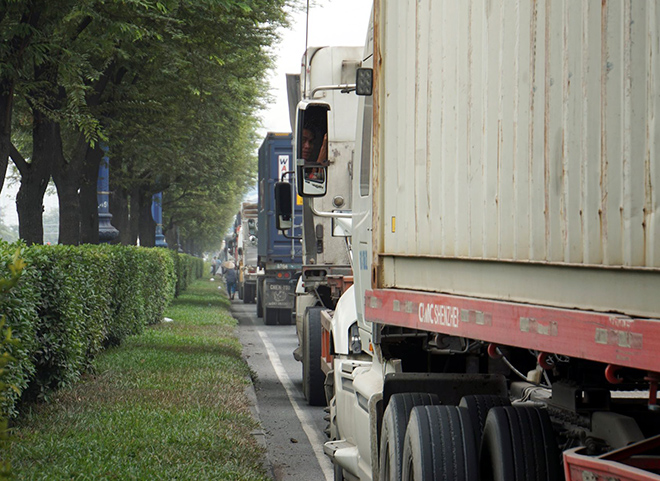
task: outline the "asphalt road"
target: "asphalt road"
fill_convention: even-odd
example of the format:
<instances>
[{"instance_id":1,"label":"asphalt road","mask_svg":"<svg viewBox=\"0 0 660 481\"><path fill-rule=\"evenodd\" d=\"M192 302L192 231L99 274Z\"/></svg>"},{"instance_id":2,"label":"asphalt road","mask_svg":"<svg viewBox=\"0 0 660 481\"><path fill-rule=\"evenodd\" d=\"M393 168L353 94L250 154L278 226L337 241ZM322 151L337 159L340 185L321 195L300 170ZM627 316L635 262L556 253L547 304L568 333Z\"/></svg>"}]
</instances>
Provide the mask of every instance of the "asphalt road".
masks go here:
<instances>
[{"instance_id":1,"label":"asphalt road","mask_svg":"<svg viewBox=\"0 0 660 481\"><path fill-rule=\"evenodd\" d=\"M294 359L292 354L297 344L295 326L267 326L256 315L255 304L245 304L237 298L232 302L232 312L239 324L238 331L244 354L250 367L256 374L255 388L257 405L256 410L261 421L270 469L275 480L300 481L333 480L332 464L323 453L323 447L326 437L323 430L327 424L324 418L324 408L308 406L302 392L302 365Z\"/></svg>"}]
</instances>

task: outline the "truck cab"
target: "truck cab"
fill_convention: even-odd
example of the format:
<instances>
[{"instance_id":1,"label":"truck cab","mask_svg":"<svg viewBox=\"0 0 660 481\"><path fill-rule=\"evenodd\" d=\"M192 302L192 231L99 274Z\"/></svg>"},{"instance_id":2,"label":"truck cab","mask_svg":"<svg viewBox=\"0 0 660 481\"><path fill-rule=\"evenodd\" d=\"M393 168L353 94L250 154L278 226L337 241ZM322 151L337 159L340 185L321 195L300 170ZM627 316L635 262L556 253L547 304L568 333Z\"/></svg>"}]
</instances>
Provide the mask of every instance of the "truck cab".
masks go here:
<instances>
[{"instance_id":1,"label":"truck cab","mask_svg":"<svg viewBox=\"0 0 660 481\"><path fill-rule=\"evenodd\" d=\"M350 235L351 190L357 99L352 93L356 70L361 59L362 47L310 47L304 54L302 60L303 68L290 99L295 167L309 171L309 176L297 175L293 178L298 192L304 189L312 193L302 198L302 241L303 260L302 273L296 292L296 324L299 343L293 356L302 363L304 392L309 405L326 405L325 381L330 370L327 358L314 355L329 347L329 339L322 340L321 312L335 309L339 298L353 282Z\"/></svg>"}]
</instances>

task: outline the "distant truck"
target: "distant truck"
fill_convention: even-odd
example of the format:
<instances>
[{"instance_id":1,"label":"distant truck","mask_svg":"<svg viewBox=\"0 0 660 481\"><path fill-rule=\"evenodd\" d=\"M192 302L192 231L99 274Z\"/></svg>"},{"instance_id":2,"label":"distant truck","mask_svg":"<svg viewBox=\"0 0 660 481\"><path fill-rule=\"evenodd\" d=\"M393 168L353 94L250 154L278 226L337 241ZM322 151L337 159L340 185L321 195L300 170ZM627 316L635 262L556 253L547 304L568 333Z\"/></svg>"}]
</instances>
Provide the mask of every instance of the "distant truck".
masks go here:
<instances>
[{"instance_id":1,"label":"distant truck","mask_svg":"<svg viewBox=\"0 0 660 481\"><path fill-rule=\"evenodd\" d=\"M292 174L293 169L292 150L292 135L288 133L268 133L259 150L258 181L258 252L257 265L264 273L258 277L256 295L257 315L264 318L264 322L268 325L292 323L295 306L295 284L302 268L302 247L300 242L301 232L299 227L293 229L289 237L277 230L275 214L275 184L280 180ZM294 196L291 200L292 222L299 225L301 220L302 200Z\"/></svg>"},{"instance_id":2,"label":"distant truck","mask_svg":"<svg viewBox=\"0 0 660 481\"><path fill-rule=\"evenodd\" d=\"M258 272L258 204L251 202L242 202L241 209L237 216L237 247L239 276L238 277L238 289L239 297L245 303L254 303L256 299Z\"/></svg>"},{"instance_id":3,"label":"distant truck","mask_svg":"<svg viewBox=\"0 0 660 481\"><path fill-rule=\"evenodd\" d=\"M335 480L647 481L660 479L660 406L656 397L660 380L660 177L660 9L656 1L537 1L375 0L364 57L355 82L359 99L351 200L354 285L344 293L333 310L321 311L324 343L320 355L331 367L329 379L331 438L323 447L334 463ZM325 196L331 169L297 162L297 184L303 197ZM302 115L317 117L323 106L311 106Z\"/></svg>"}]
</instances>

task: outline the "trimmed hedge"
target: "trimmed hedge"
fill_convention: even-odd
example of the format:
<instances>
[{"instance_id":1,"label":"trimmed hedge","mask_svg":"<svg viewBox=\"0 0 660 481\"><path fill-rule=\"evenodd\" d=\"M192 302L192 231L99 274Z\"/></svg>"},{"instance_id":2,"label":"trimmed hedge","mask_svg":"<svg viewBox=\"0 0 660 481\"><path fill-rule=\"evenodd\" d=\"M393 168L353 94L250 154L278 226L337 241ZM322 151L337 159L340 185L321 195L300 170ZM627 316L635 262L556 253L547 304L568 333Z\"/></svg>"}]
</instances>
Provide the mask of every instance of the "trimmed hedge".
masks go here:
<instances>
[{"instance_id":1,"label":"trimmed hedge","mask_svg":"<svg viewBox=\"0 0 660 481\"><path fill-rule=\"evenodd\" d=\"M6 397L6 392L13 388L13 386L4 382L7 375L7 367L16 360L9 354L10 346L15 346L19 343L12 335L11 328L6 327L6 319L4 315L0 319L0 407ZM7 454L12 440L9 428L8 420L3 411L0 411L0 480L7 480L12 479L11 465ZM19 256L19 251L17 250L12 261L5 266L10 273L10 277L0 277L0 293L5 294L16 285L20 277L24 264L23 260Z\"/></svg>"},{"instance_id":2,"label":"trimmed hedge","mask_svg":"<svg viewBox=\"0 0 660 481\"><path fill-rule=\"evenodd\" d=\"M187 255L178 254L174 251L170 250L170 254L172 257L177 278L176 289L176 296L185 291L192 281L203 276L204 268L204 261L199 258Z\"/></svg>"},{"instance_id":3,"label":"trimmed hedge","mask_svg":"<svg viewBox=\"0 0 660 481\"><path fill-rule=\"evenodd\" d=\"M197 267L202 260L165 249L110 245L59 246L26 246L0 242L0 278L11 278L9 266L18 247L26 264L19 281L11 290L0 295L0 315L4 315L18 343L2 347L14 358L2 381L15 388L2 391L0 411L14 416L19 399L44 399L55 389L75 382L89 367L94 356L106 347L119 344L128 336L142 332L144 326L160 322L164 311L176 293L180 292L196 277L201 277L202 269Z\"/></svg>"}]
</instances>

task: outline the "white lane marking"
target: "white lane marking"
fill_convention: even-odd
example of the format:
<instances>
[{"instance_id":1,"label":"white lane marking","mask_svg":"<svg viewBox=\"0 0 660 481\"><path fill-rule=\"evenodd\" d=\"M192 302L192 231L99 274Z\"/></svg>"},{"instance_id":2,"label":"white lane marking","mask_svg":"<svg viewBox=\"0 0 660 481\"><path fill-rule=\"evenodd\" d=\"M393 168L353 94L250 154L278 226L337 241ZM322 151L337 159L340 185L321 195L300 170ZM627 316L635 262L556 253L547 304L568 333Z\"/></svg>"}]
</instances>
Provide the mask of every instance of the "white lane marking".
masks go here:
<instances>
[{"instance_id":1,"label":"white lane marking","mask_svg":"<svg viewBox=\"0 0 660 481\"><path fill-rule=\"evenodd\" d=\"M298 402L295 398L296 389L294 385L283 366L280 358L274 346L261 330L257 329L260 337L266 349L269 358L276 374L280 382L284 388L294 410L313 449L319 465L322 470L325 477L326 481L332 481L334 478L334 473L328 465L328 460L323 451L322 447L325 441L319 432L313 428L314 422L310 415L306 412L302 410Z\"/></svg>"}]
</instances>

